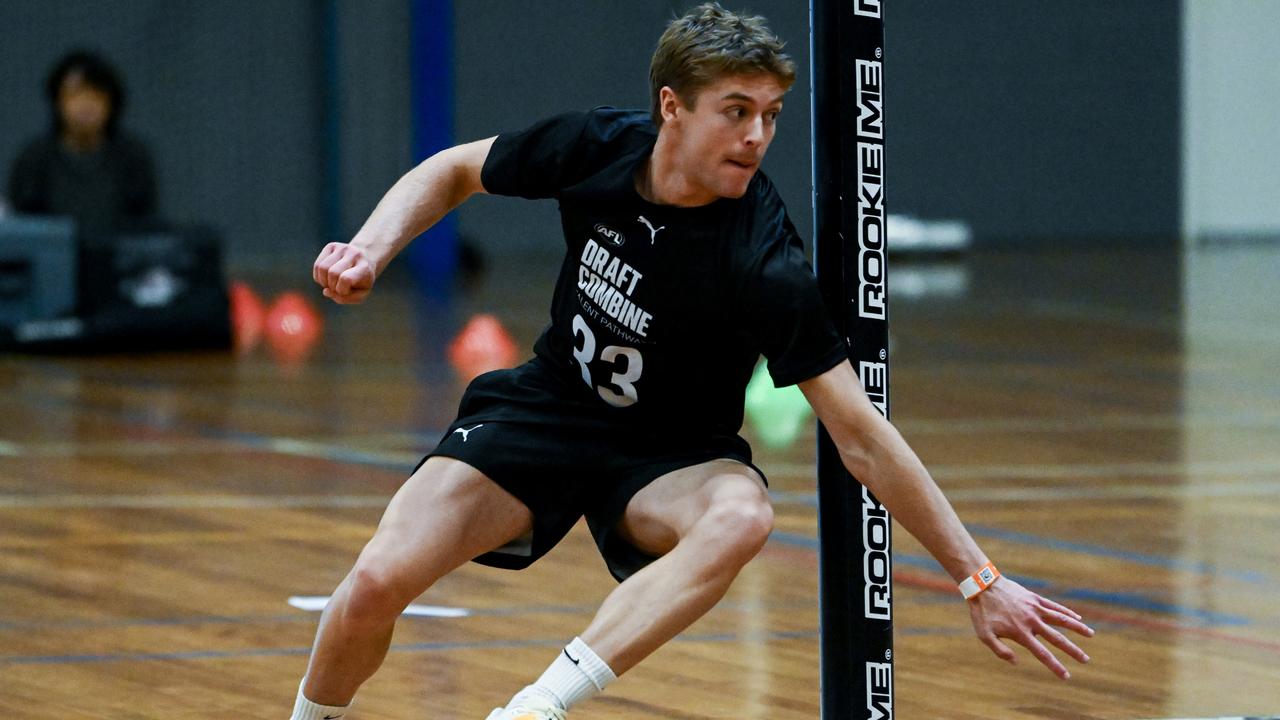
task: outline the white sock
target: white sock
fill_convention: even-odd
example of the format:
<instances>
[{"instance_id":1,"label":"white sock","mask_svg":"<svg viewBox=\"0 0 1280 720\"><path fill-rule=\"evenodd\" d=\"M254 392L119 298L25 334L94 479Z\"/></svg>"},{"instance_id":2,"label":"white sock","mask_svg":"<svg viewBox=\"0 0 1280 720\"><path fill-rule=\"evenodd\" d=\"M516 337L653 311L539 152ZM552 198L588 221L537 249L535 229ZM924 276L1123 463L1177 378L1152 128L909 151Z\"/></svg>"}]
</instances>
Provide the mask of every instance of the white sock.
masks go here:
<instances>
[{"instance_id":1,"label":"white sock","mask_svg":"<svg viewBox=\"0 0 1280 720\"><path fill-rule=\"evenodd\" d=\"M606 663L579 638L575 637L535 683L521 690L512 700L512 704L529 695L539 695L556 703L565 710L603 690L607 685L616 680L616 676Z\"/></svg>"},{"instance_id":2,"label":"white sock","mask_svg":"<svg viewBox=\"0 0 1280 720\"><path fill-rule=\"evenodd\" d=\"M315 703L306 698L303 693L306 680L304 678L299 688L291 720L336 720L343 717L350 708L350 704L343 706L328 706Z\"/></svg>"}]
</instances>

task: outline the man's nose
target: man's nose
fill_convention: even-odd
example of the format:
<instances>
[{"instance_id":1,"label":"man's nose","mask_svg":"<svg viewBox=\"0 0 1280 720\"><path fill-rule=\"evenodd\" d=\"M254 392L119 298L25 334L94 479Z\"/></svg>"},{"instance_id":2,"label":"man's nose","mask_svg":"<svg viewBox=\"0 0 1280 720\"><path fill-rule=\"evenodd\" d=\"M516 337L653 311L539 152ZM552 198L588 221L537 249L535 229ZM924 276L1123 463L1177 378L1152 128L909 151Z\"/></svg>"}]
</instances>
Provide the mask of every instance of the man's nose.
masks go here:
<instances>
[{"instance_id":1,"label":"man's nose","mask_svg":"<svg viewBox=\"0 0 1280 720\"><path fill-rule=\"evenodd\" d=\"M748 146L757 146L763 143L765 136L765 132L763 116L758 115L751 120L748 125L744 141Z\"/></svg>"}]
</instances>

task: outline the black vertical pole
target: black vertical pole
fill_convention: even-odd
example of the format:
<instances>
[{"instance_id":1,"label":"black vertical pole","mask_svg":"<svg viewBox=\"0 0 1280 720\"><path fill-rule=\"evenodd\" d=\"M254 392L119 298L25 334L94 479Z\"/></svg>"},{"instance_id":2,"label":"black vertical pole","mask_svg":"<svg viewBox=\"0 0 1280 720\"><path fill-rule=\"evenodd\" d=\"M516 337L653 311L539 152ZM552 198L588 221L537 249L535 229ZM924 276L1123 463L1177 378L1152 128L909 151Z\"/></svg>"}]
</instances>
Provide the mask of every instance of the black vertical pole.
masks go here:
<instances>
[{"instance_id":1,"label":"black vertical pole","mask_svg":"<svg viewBox=\"0 0 1280 720\"><path fill-rule=\"evenodd\" d=\"M888 334L885 205L884 201L883 64L884 33L881 0L810 0L815 242L815 266L828 310L849 344L850 359L872 401L888 417ZM891 564L890 518L880 503L847 473L825 429L820 427L818 458L821 621L822 717L828 720L884 720L893 718Z\"/></svg>"}]
</instances>

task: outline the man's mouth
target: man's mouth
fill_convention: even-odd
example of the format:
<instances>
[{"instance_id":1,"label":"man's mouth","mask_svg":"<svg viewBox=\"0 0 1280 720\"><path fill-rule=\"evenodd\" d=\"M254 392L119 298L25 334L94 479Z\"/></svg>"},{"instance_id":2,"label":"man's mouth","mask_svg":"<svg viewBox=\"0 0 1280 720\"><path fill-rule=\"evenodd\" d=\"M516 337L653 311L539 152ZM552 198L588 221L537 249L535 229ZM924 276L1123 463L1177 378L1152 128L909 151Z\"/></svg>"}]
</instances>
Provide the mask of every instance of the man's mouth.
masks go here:
<instances>
[{"instance_id":1,"label":"man's mouth","mask_svg":"<svg viewBox=\"0 0 1280 720\"><path fill-rule=\"evenodd\" d=\"M757 164L755 160L745 160L730 158L726 161L735 166L745 170L751 170L755 168Z\"/></svg>"}]
</instances>

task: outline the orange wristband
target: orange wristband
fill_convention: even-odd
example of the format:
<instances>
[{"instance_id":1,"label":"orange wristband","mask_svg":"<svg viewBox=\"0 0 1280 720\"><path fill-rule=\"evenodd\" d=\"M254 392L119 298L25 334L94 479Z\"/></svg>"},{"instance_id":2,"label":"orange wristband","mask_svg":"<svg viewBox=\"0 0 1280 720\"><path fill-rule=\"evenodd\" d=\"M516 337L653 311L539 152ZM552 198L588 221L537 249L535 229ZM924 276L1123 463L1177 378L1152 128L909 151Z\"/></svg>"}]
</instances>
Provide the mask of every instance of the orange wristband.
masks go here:
<instances>
[{"instance_id":1,"label":"orange wristband","mask_svg":"<svg viewBox=\"0 0 1280 720\"><path fill-rule=\"evenodd\" d=\"M1000 573L992 563L988 562L983 568L959 584L959 590L966 600L971 599L987 589L1000 577Z\"/></svg>"}]
</instances>

